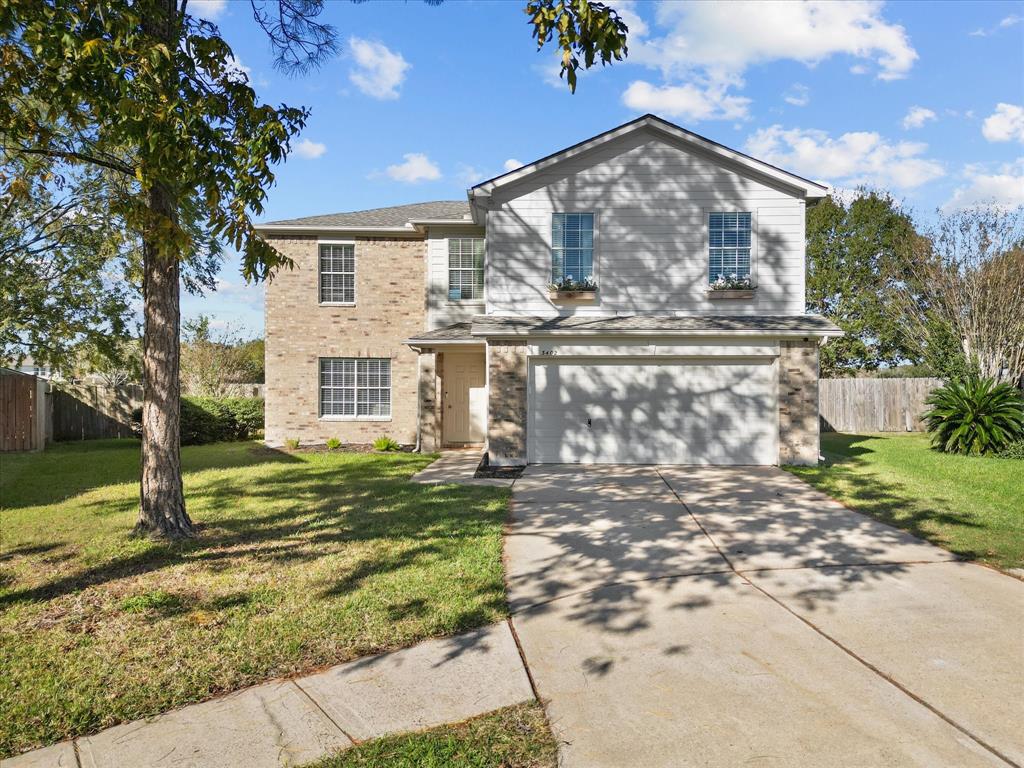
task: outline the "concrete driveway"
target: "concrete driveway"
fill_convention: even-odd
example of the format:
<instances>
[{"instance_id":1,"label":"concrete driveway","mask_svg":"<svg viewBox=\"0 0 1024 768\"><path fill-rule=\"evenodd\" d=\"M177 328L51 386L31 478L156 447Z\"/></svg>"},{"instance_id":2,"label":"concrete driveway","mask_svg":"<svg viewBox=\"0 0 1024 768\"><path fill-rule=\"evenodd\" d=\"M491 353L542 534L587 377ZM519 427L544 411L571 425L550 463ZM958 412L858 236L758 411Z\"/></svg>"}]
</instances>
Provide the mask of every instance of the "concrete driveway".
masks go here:
<instances>
[{"instance_id":1,"label":"concrete driveway","mask_svg":"<svg viewBox=\"0 0 1024 768\"><path fill-rule=\"evenodd\" d=\"M956 562L951 554L845 508L777 468L533 466L513 486L513 520L505 545L513 623L532 677L560 743L563 766L955 766L1024 765L1024 583L980 566Z\"/></svg>"}]
</instances>

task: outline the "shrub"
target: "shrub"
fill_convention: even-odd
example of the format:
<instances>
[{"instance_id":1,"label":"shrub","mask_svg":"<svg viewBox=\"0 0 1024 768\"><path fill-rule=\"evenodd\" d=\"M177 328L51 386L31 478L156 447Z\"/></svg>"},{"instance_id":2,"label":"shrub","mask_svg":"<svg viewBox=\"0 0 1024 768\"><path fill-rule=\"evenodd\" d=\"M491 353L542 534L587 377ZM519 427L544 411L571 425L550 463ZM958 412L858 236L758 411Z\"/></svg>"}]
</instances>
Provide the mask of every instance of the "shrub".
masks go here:
<instances>
[{"instance_id":1,"label":"shrub","mask_svg":"<svg viewBox=\"0 0 1024 768\"><path fill-rule=\"evenodd\" d=\"M1010 443L997 454L1001 458L1024 460L1024 439L1020 439Z\"/></svg>"},{"instance_id":2,"label":"shrub","mask_svg":"<svg viewBox=\"0 0 1024 768\"><path fill-rule=\"evenodd\" d=\"M925 402L933 407L923 415L932 439L932 445L939 450L950 453L979 455L999 452L1011 443L1024 437L1024 403L1018 390L1008 383L997 384L993 379L972 377L960 381L952 381L931 393Z\"/></svg>"},{"instance_id":3,"label":"shrub","mask_svg":"<svg viewBox=\"0 0 1024 768\"><path fill-rule=\"evenodd\" d=\"M297 450L300 445L299 439L295 438L289 438L285 440L285 445L288 449L293 450Z\"/></svg>"},{"instance_id":4,"label":"shrub","mask_svg":"<svg viewBox=\"0 0 1024 768\"><path fill-rule=\"evenodd\" d=\"M396 441L389 437L385 436L381 436L373 441L373 446L375 450L383 452L391 452L399 450L400 446Z\"/></svg>"},{"instance_id":5,"label":"shrub","mask_svg":"<svg viewBox=\"0 0 1024 768\"><path fill-rule=\"evenodd\" d=\"M338 449L342 447L342 442L337 438L331 437L326 442L326 449L333 451Z\"/></svg>"},{"instance_id":6,"label":"shrub","mask_svg":"<svg viewBox=\"0 0 1024 768\"><path fill-rule=\"evenodd\" d=\"M263 429L263 399L256 397L222 398L200 397L182 397L180 415L181 442L184 446L250 439ZM132 412L132 428L137 434L141 434L141 407Z\"/></svg>"}]
</instances>

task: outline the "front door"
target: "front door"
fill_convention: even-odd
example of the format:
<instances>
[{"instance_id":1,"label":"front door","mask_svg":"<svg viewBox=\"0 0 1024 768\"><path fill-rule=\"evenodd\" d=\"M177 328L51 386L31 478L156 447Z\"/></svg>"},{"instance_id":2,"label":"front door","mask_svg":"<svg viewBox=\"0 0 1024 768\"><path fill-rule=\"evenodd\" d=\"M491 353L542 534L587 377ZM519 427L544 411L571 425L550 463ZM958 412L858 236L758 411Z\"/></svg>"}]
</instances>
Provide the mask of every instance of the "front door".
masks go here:
<instances>
[{"instance_id":1,"label":"front door","mask_svg":"<svg viewBox=\"0 0 1024 768\"><path fill-rule=\"evenodd\" d=\"M484 354L480 351L472 352L445 352L443 360L443 424L444 442L448 444L480 443L484 442L486 411L486 383Z\"/></svg>"}]
</instances>

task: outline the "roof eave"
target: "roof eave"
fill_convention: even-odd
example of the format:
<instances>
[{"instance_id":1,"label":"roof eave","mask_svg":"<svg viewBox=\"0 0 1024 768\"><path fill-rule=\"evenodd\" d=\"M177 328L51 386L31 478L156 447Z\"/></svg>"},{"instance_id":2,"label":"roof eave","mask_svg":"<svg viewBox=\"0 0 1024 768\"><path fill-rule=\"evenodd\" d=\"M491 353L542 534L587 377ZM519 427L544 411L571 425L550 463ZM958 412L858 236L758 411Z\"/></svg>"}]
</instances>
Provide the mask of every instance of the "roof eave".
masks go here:
<instances>
[{"instance_id":1,"label":"roof eave","mask_svg":"<svg viewBox=\"0 0 1024 768\"><path fill-rule=\"evenodd\" d=\"M725 336L778 337L807 337L824 338L841 337L845 333L840 329L806 329L800 330L732 329L728 330L700 329L655 330L631 329L626 330L576 329L532 329L524 328L503 330L471 330L471 336L482 338L497 338L543 336L600 336L607 337L626 336L633 337L642 336L715 337Z\"/></svg>"},{"instance_id":2,"label":"roof eave","mask_svg":"<svg viewBox=\"0 0 1024 768\"><path fill-rule=\"evenodd\" d=\"M495 189L512 184L573 157L638 130L650 128L699 147L709 153L743 166L803 193L804 199L820 199L828 194L827 187L793 174L698 135L653 115L644 116L514 170L488 180L473 187L467 191L472 204L477 197L490 197Z\"/></svg>"},{"instance_id":3,"label":"roof eave","mask_svg":"<svg viewBox=\"0 0 1024 768\"><path fill-rule=\"evenodd\" d=\"M258 224L253 228L262 233L280 232L295 233L342 233L365 234L376 233L418 235L417 229L409 224L399 227L390 227L378 226L374 227L356 226L322 225L305 224L301 225L284 225L272 224Z\"/></svg>"}]
</instances>

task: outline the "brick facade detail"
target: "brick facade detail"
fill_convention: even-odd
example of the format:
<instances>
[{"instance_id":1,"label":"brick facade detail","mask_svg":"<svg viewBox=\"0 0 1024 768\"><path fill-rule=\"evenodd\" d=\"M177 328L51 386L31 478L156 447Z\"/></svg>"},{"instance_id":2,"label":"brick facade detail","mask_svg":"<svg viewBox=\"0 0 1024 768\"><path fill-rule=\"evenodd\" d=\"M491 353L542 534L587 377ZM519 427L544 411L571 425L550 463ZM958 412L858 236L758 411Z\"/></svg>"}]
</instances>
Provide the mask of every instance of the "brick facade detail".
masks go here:
<instances>
[{"instance_id":1,"label":"brick facade detail","mask_svg":"<svg viewBox=\"0 0 1024 768\"><path fill-rule=\"evenodd\" d=\"M266 341L266 442L277 446L294 437L304 444L319 444L334 436L345 442L367 443L384 434L406 445L416 442L418 391L417 353L402 343L425 328L425 241L412 239L355 238L355 307L319 305L318 252L316 236L268 238L272 246L295 262L295 269L282 269L267 286L265 305ZM319 359L323 357L381 357L391 359L392 416L385 420L340 420L319 417Z\"/></svg>"},{"instance_id":2,"label":"brick facade detail","mask_svg":"<svg viewBox=\"0 0 1024 768\"><path fill-rule=\"evenodd\" d=\"M527 372L528 368L527 347L525 341L497 341L488 343L487 350L488 380L489 385L488 402L489 415L487 429L488 458L491 463L497 465L524 465L527 459Z\"/></svg>"},{"instance_id":3,"label":"brick facade detail","mask_svg":"<svg viewBox=\"0 0 1024 768\"><path fill-rule=\"evenodd\" d=\"M814 465L818 463L819 451L818 360L818 344L814 341L781 341L778 364L779 374L779 464Z\"/></svg>"}]
</instances>

